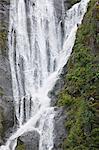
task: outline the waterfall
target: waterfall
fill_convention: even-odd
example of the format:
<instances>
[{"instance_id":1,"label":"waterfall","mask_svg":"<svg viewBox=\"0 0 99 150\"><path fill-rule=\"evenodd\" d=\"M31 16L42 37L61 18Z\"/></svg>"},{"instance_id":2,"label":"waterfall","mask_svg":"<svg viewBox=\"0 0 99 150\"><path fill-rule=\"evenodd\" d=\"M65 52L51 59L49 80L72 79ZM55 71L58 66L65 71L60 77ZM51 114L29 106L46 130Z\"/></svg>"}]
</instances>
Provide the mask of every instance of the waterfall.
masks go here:
<instances>
[{"instance_id":1,"label":"waterfall","mask_svg":"<svg viewBox=\"0 0 99 150\"><path fill-rule=\"evenodd\" d=\"M71 53L75 40L77 29L79 24L81 24L84 15L86 11L89 0L83 0L75 5L70 9L63 13L62 20L58 20L54 5L54 0L11 0L10 5L9 35L9 57L11 69L12 81L13 93L15 108L17 123L18 128L16 132L10 137L5 145L0 147L0 150L15 150L17 143L17 138L23 134L29 131L36 131L40 136L39 146L39 150L50 150L53 148L54 142L53 144L54 137L53 133L54 129L54 118L55 114L54 107L51 107L50 104L51 100L48 96L48 92L52 89L60 74L64 65L66 64Z\"/></svg>"}]
</instances>

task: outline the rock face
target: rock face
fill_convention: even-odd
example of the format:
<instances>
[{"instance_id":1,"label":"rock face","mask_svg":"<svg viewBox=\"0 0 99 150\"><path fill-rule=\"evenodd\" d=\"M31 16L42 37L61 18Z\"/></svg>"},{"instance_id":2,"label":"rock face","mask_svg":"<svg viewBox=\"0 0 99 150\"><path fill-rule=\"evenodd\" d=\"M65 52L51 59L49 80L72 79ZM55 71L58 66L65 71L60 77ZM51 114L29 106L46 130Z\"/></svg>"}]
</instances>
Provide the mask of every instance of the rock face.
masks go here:
<instances>
[{"instance_id":1,"label":"rock face","mask_svg":"<svg viewBox=\"0 0 99 150\"><path fill-rule=\"evenodd\" d=\"M62 145L61 145L66 136L66 131L65 127L66 115L63 108L62 107L60 108L56 108L56 114L54 120L55 120L54 125L55 126L54 131L55 138L54 139L54 145L53 150L62 150Z\"/></svg>"},{"instance_id":2,"label":"rock face","mask_svg":"<svg viewBox=\"0 0 99 150\"><path fill-rule=\"evenodd\" d=\"M65 76L67 72L67 65L65 65L61 74L55 85L52 90L52 91L49 92L49 97L50 97L52 101L51 102L52 107L53 105L55 108L56 114L54 120L55 120L54 125L54 137L55 135L54 140L54 145L53 150L63 150L62 145L63 142L66 137L66 135L67 135L65 126L66 118L65 109L62 107L56 107L54 106L57 106L58 96L60 92L60 91L64 89L65 81Z\"/></svg>"},{"instance_id":3,"label":"rock face","mask_svg":"<svg viewBox=\"0 0 99 150\"><path fill-rule=\"evenodd\" d=\"M12 92L11 79L11 75L9 62L8 57L8 52L7 37L8 33L9 15L9 8L10 0L4 0L0 1L0 146L4 141L4 137L8 135L5 134L9 133L11 127L13 127L14 123L14 110L13 99Z\"/></svg>"},{"instance_id":4,"label":"rock face","mask_svg":"<svg viewBox=\"0 0 99 150\"><path fill-rule=\"evenodd\" d=\"M56 11L56 15L60 21L61 20L64 18L66 10L67 10L73 5L78 2L80 2L80 0L54 0L54 3Z\"/></svg>"},{"instance_id":5,"label":"rock face","mask_svg":"<svg viewBox=\"0 0 99 150\"><path fill-rule=\"evenodd\" d=\"M61 74L60 74L59 78L55 84L53 88L48 94L51 99L51 106L56 106L57 104L58 95L63 88L64 90L65 80L65 76L67 72L67 66L65 65L63 69Z\"/></svg>"},{"instance_id":6,"label":"rock face","mask_svg":"<svg viewBox=\"0 0 99 150\"><path fill-rule=\"evenodd\" d=\"M21 147L21 150L24 150L24 148L27 150L39 150L39 134L35 131L31 132L33 131L25 133L24 134L20 136L18 140L19 142L17 143L19 143L17 147L16 146L16 150L20 150Z\"/></svg>"},{"instance_id":7,"label":"rock face","mask_svg":"<svg viewBox=\"0 0 99 150\"><path fill-rule=\"evenodd\" d=\"M54 3L56 11L56 15L60 21L62 19L62 15L63 11L62 13L63 5L63 1L65 0L54 0Z\"/></svg>"}]
</instances>

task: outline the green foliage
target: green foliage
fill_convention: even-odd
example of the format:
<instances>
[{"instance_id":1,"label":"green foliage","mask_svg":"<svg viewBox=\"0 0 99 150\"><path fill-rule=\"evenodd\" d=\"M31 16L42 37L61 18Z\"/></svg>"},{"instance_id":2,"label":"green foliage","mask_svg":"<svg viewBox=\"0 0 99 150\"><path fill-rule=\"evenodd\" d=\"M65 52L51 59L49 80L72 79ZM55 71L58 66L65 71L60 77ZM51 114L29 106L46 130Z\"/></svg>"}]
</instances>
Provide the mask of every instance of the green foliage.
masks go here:
<instances>
[{"instance_id":1,"label":"green foliage","mask_svg":"<svg viewBox=\"0 0 99 150\"><path fill-rule=\"evenodd\" d=\"M88 150L90 143L89 143L91 128L91 124L94 117L94 115L88 104L84 99L78 98L79 99L75 99L74 105L69 109L68 114L68 118L66 124L66 128L68 131L68 137L64 143L63 147L68 150L70 149L74 150L75 149L79 150L81 149L85 150L84 149Z\"/></svg>"},{"instance_id":2,"label":"green foliage","mask_svg":"<svg viewBox=\"0 0 99 150\"><path fill-rule=\"evenodd\" d=\"M79 28L77 35L77 38L74 47L73 52L68 62L67 67L68 72L67 72L65 80L66 84L65 83L65 88L59 95L59 100L58 104L59 106L63 106L66 108L66 112L67 118L65 125L66 125L67 133L68 133L66 139L64 140L63 147L64 150L98 150L99 146L99 114L99 101L98 103L99 97L99 50L98 52L99 44L99 36L98 32L99 30L99 26L96 24L99 24L98 11L99 13L99 6L96 4L97 0L92 0L89 4L88 11L85 16L83 22L83 23Z\"/></svg>"},{"instance_id":3,"label":"green foliage","mask_svg":"<svg viewBox=\"0 0 99 150\"><path fill-rule=\"evenodd\" d=\"M63 106L63 105L67 106L67 107L71 105L73 101L72 102L72 97L66 93L65 92L61 92L58 98L59 98L58 105L59 106Z\"/></svg>"}]
</instances>

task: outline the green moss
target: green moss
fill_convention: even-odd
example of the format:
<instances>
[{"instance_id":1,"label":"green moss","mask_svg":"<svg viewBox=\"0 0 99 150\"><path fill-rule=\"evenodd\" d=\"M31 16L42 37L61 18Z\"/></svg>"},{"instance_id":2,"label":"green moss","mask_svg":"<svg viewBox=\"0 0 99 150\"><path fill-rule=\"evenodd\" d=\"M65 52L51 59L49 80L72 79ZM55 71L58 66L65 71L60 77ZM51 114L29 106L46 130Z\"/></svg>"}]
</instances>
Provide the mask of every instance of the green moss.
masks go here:
<instances>
[{"instance_id":1,"label":"green moss","mask_svg":"<svg viewBox=\"0 0 99 150\"><path fill-rule=\"evenodd\" d=\"M4 55L6 54L6 49L7 43L6 45L7 39L7 32L2 30L1 32L0 30L0 48L1 52L0 53Z\"/></svg>"},{"instance_id":2,"label":"green moss","mask_svg":"<svg viewBox=\"0 0 99 150\"><path fill-rule=\"evenodd\" d=\"M74 48L74 52L73 52L71 57L68 63L68 73L66 77L67 89L68 93L73 94L77 96L84 94L85 97L88 97L93 96L93 97L97 96L98 90L97 85L98 87L99 79L99 66L98 62L99 57L99 53L97 53L97 44L99 45L97 38L97 27L95 17L96 16L93 12L95 11L95 4L96 0L94 0L89 4L88 13L87 13L83 22L83 26L82 24L77 34L77 37Z\"/></svg>"},{"instance_id":3,"label":"green moss","mask_svg":"<svg viewBox=\"0 0 99 150\"><path fill-rule=\"evenodd\" d=\"M25 150L26 148L23 142L19 140L18 139L18 143L16 149L17 150Z\"/></svg>"},{"instance_id":4,"label":"green moss","mask_svg":"<svg viewBox=\"0 0 99 150\"><path fill-rule=\"evenodd\" d=\"M18 145L16 149L17 150L25 150L25 146L23 145Z\"/></svg>"},{"instance_id":5,"label":"green moss","mask_svg":"<svg viewBox=\"0 0 99 150\"><path fill-rule=\"evenodd\" d=\"M2 54L4 56L8 55L6 54L7 44L7 35L8 37L7 27L5 25L4 21L1 20L0 25L0 54Z\"/></svg>"},{"instance_id":6,"label":"green moss","mask_svg":"<svg viewBox=\"0 0 99 150\"><path fill-rule=\"evenodd\" d=\"M68 118L66 124L66 128L68 131L68 137L65 142L63 146L65 150L66 149L74 149L72 150L77 149L83 149L80 147L83 147L88 150L89 146L92 146L89 143L90 132L91 128L91 123L93 119L94 115L91 110L88 104L84 99L80 97L80 98L74 100L74 104L73 105L68 111Z\"/></svg>"},{"instance_id":7,"label":"green moss","mask_svg":"<svg viewBox=\"0 0 99 150\"><path fill-rule=\"evenodd\" d=\"M71 105L73 101L72 102L72 97L66 93L65 92L64 90L63 92L61 92L58 98L59 99L58 104L58 106L63 106L63 105L67 106L67 107Z\"/></svg>"},{"instance_id":8,"label":"green moss","mask_svg":"<svg viewBox=\"0 0 99 150\"><path fill-rule=\"evenodd\" d=\"M98 112L99 106L99 101L98 103L99 97L99 53L98 49L99 43L99 33L98 35L99 28L98 23L99 25L98 14L99 7L97 4L97 0L92 0L89 4L88 11L85 16L83 22L83 23L79 28L77 35L76 41L74 47L73 52L68 62L67 67L68 72L67 72L65 80L66 84L65 83L65 88L59 95L59 100L58 105L61 106L61 105L65 107L66 108L66 112L67 118L65 125L66 125L67 133L67 137L65 141L64 139L63 148L65 150L98 150L99 145L99 125L98 127L99 121L99 110Z\"/></svg>"}]
</instances>

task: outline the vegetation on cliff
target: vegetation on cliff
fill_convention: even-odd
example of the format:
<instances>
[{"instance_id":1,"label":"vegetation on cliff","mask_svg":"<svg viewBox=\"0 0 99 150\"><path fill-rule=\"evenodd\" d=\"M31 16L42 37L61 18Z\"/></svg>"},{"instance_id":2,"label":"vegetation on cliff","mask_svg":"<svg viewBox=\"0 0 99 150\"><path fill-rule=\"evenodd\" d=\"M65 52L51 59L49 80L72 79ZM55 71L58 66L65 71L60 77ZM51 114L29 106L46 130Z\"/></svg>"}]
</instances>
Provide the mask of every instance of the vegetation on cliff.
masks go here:
<instances>
[{"instance_id":1,"label":"vegetation on cliff","mask_svg":"<svg viewBox=\"0 0 99 150\"><path fill-rule=\"evenodd\" d=\"M63 148L65 150L98 150L99 146L99 126L98 128L99 112L98 110L99 106L99 101L98 103L99 97L99 48L99 4L97 0L92 0L89 4L88 11L85 16L83 22L83 23L79 28L77 35L77 38L74 47L73 52L68 62L67 67L67 72L65 80L65 87L63 91L59 94L59 100L58 105L63 106L65 107L67 118L66 122L67 136L65 140L64 139Z\"/></svg>"},{"instance_id":2,"label":"vegetation on cliff","mask_svg":"<svg viewBox=\"0 0 99 150\"><path fill-rule=\"evenodd\" d=\"M10 0L0 0L0 55L5 56L3 57L8 56L8 52L7 49L8 51L8 46L7 42L8 38L7 40L8 32L8 28L9 24L8 26L9 18L9 12Z\"/></svg>"}]
</instances>

